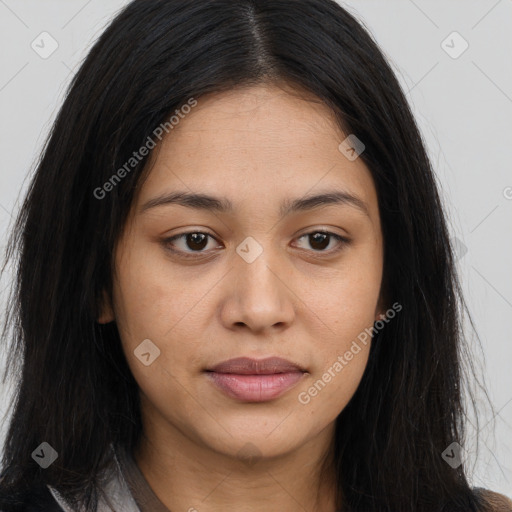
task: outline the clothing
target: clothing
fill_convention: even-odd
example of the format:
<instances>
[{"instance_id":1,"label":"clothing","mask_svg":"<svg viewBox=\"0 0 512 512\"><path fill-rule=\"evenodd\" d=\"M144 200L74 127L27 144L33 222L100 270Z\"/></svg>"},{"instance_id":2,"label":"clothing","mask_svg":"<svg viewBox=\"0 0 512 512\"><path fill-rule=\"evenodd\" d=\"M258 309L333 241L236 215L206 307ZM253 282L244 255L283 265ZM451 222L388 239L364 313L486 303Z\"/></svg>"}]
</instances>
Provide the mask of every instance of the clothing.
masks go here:
<instances>
[{"instance_id":1,"label":"clothing","mask_svg":"<svg viewBox=\"0 0 512 512\"><path fill-rule=\"evenodd\" d=\"M484 496L492 508L493 511L500 512L512 512L512 500L506 496L502 494L487 490L483 488L477 488L473 490L477 492L481 495Z\"/></svg>"},{"instance_id":2,"label":"clothing","mask_svg":"<svg viewBox=\"0 0 512 512\"><path fill-rule=\"evenodd\" d=\"M154 493L136 463L131 453L125 449L111 445L111 451L114 464L103 476L101 488L102 490L97 512L170 512ZM48 486L52 495L63 511L68 512L77 512L54 488Z\"/></svg>"},{"instance_id":3,"label":"clothing","mask_svg":"<svg viewBox=\"0 0 512 512\"><path fill-rule=\"evenodd\" d=\"M115 448L111 445L111 457L113 464L105 471L100 480L100 500L96 512L170 512L154 493L139 468L131 453L119 447ZM48 485L45 489L35 490L27 498L24 512L80 512L65 500L55 488ZM512 500L501 494L481 488L475 488L475 492L485 497L495 512L512 512Z\"/></svg>"}]
</instances>

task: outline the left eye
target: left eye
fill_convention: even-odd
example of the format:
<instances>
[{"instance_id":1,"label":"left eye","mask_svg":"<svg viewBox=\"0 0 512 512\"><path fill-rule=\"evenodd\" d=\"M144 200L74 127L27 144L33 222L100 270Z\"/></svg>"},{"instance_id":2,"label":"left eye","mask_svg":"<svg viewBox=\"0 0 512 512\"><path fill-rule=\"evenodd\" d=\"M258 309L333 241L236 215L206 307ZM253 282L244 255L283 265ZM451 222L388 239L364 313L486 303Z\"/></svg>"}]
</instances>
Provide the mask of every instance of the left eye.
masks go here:
<instances>
[{"instance_id":1,"label":"left eye","mask_svg":"<svg viewBox=\"0 0 512 512\"><path fill-rule=\"evenodd\" d=\"M319 230L320 231L315 231L302 235L297 239L307 238L312 247L315 249L315 252L327 252L327 253L339 251L345 245L349 243L349 240L345 237L331 232ZM332 239L334 239L338 242L337 246L333 249L325 250L325 245L329 246Z\"/></svg>"},{"instance_id":2,"label":"left eye","mask_svg":"<svg viewBox=\"0 0 512 512\"><path fill-rule=\"evenodd\" d=\"M202 254L208 251L202 250L208 245L208 238L216 239L211 235L204 232L193 231L179 234L164 240L164 244L168 250L174 253L181 253L185 257L194 257L194 253ZM344 245L349 243L348 239L340 235L326 231L318 230L299 236L298 240L307 238L314 251L327 253L336 252L342 249ZM183 249L175 249L175 245L174 240L184 240L186 246L190 251ZM326 250L333 238L338 242L338 247L333 248Z\"/></svg>"}]
</instances>

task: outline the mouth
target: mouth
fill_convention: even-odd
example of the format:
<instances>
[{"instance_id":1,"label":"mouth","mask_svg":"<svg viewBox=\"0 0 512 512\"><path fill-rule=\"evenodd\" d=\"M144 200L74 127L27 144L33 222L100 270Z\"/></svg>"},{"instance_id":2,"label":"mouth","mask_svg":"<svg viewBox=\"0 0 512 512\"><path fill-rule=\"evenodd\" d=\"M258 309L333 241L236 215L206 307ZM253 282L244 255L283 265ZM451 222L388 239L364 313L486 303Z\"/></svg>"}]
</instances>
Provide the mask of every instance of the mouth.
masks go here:
<instances>
[{"instance_id":1,"label":"mouth","mask_svg":"<svg viewBox=\"0 0 512 512\"><path fill-rule=\"evenodd\" d=\"M206 370L206 376L215 387L229 397L244 402L263 402L275 399L282 395L293 387L307 374L306 370L299 365L278 357L271 357L261 360L242 357L228 360Z\"/></svg>"}]
</instances>

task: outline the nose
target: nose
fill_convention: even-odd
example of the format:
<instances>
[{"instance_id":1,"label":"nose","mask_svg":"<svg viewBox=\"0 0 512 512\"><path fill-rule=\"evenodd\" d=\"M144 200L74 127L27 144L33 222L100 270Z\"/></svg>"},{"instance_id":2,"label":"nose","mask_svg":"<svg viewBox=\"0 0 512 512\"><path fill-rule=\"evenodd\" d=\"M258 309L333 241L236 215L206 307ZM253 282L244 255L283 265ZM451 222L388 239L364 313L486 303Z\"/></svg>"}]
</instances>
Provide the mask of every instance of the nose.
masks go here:
<instances>
[{"instance_id":1,"label":"nose","mask_svg":"<svg viewBox=\"0 0 512 512\"><path fill-rule=\"evenodd\" d=\"M294 283L289 282L291 273L286 271L284 261L280 262L277 256L273 257L269 249L265 249L254 261L250 262L236 255L222 308L221 316L223 324L229 329L239 329L245 326L252 331L259 332L267 330L284 329L292 323L295 314L294 303L297 299Z\"/></svg>"}]
</instances>

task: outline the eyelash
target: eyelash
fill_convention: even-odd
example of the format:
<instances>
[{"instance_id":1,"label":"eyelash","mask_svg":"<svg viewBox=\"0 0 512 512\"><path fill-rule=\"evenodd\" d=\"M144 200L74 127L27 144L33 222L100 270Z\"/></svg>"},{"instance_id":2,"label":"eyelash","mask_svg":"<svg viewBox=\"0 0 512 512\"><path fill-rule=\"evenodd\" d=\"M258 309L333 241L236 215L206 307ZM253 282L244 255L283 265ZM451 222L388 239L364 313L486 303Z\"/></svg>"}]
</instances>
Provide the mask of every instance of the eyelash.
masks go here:
<instances>
[{"instance_id":1,"label":"eyelash","mask_svg":"<svg viewBox=\"0 0 512 512\"><path fill-rule=\"evenodd\" d=\"M188 231L163 240L163 242L165 249L172 253L177 254L184 258L198 258L206 253L203 251L195 251L189 252L173 249L169 247L173 241L187 236L191 234L202 234L207 236L216 240L211 234L200 231ZM325 254L330 256L339 252L347 245L351 242L349 239L335 233L319 229L321 230L315 230L301 235L297 238L299 239L320 233L335 238L339 243L337 248L326 251L312 251L315 255L320 254Z\"/></svg>"}]
</instances>

